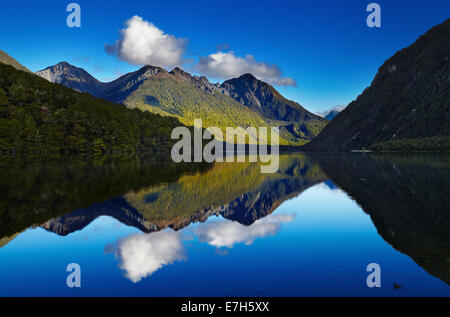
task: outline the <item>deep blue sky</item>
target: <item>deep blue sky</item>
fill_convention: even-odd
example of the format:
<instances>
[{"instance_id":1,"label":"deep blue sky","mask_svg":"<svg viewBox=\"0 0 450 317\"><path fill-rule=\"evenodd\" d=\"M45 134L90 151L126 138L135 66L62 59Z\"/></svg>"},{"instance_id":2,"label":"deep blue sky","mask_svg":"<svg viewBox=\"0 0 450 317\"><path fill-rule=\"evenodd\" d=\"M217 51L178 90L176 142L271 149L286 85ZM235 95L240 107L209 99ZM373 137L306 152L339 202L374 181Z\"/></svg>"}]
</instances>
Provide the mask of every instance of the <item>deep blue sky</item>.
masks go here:
<instances>
[{"instance_id":1,"label":"deep blue sky","mask_svg":"<svg viewBox=\"0 0 450 317\"><path fill-rule=\"evenodd\" d=\"M285 96L298 102L314 112L336 105L344 105L355 99L370 83L382 63L400 49L409 45L430 28L449 18L450 0L392 0L376 1L354 0L277 1L243 0L213 1L196 0L134 1L113 0L105 1L81 0L63 1L59 0L33 1L2 1L0 15L1 40L0 47L34 72L64 60L84 68L98 79L106 81L116 78L118 74L136 70L139 66L129 64L105 53L104 45L114 43L119 39L119 30L123 29L125 21L136 15L151 22L161 30L178 38L188 39L186 58L196 59L214 53L218 44L226 43L237 56L253 55L257 61L276 64L282 71L284 76L295 79L298 87L277 87ZM66 5L71 2L80 3L82 10L82 27L70 29L66 25ZM366 26L366 5L374 1L381 5L382 27L371 29ZM189 70L190 65L183 65Z\"/></svg>"}]
</instances>

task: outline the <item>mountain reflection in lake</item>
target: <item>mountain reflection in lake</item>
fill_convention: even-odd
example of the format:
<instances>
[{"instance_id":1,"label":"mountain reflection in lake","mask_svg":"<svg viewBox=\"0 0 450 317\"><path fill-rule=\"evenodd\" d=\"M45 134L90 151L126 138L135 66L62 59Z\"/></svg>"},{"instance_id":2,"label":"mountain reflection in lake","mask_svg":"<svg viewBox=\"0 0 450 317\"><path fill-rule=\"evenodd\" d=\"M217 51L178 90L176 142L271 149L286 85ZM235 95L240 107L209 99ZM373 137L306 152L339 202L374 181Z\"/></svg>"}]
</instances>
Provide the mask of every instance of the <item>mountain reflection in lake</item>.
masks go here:
<instances>
[{"instance_id":1,"label":"mountain reflection in lake","mask_svg":"<svg viewBox=\"0 0 450 317\"><path fill-rule=\"evenodd\" d=\"M164 165L144 159L116 159L108 161L71 160L52 164L5 164L0 169L0 296L236 296L381 296L450 295L450 201L450 157L434 155L395 156L391 155L333 154L323 155L287 154L280 157L280 170L274 174L261 174L259 163L217 163L209 165ZM79 263L82 269L82 288L73 289L66 287L66 265L73 262ZM366 266L374 262L381 265L382 288L368 288ZM393 288L394 283L402 285L400 289Z\"/></svg>"}]
</instances>

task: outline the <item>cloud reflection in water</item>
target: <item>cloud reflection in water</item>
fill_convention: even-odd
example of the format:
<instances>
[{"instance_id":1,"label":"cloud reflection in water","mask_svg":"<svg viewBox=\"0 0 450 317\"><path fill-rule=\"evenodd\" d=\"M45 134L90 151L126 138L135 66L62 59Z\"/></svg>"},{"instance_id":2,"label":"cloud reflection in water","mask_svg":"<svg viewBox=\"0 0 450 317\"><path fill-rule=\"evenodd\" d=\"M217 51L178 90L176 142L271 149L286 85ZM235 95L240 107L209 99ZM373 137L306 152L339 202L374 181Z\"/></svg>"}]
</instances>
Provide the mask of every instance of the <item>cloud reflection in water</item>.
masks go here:
<instances>
[{"instance_id":1,"label":"cloud reflection in water","mask_svg":"<svg viewBox=\"0 0 450 317\"><path fill-rule=\"evenodd\" d=\"M226 220L226 221L215 222L207 223L201 226L197 227L194 231L201 242L205 242L218 248L224 247L231 248L237 243L244 243L248 245L252 244L255 239L264 237L276 234L280 228L282 223L286 223L291 222L294 218L293 213L288 215L271 215L265 218L258 220L250 226L246 226L236 222Z\"/></svg>"},{"instance_id":2,"label":"cloud reflection in water","mask_svg":"<svg viewBox=\"0 0 450 317\"><path fill-rule=\"evenodd\" d=\"M172 264L176 261L184 259L184 247L182 243L182 237L180 233L169 230L148 234L134 234L119 241L117 246L116 255L120 260L119 267L126 272L126 277L135 283L139 282L142 278L149 276L166 265Z\"/></svg>"},{"instance_id":3,"label":"cloud reflection in water","mask_svg":"<svg viewBox=\"0 0 450 317\"><path fill-rule=\"evenodd\" d=\"M140 282L143 278L150 276L155 272L165 266L181 260L185 259L185 249L183 245L183 241L186 237L179 232L168 230L147 234L141 233L132 235L120 240L117 244L115 252L116 256L120 259L119 267L126 272L125 276L134 283ZM250 226L246 226L234 221L227 220L223 220L216 222L210 222L199 225L192 230L195 235L197 235L199 241L218 248L231 248L238 243L252 244L255 239L264 237L274 235L279 231L281 224L291 222L294 218L293 214L286 215L271 215L263 219L258 220Z\"/></svg>"}]
</instances>

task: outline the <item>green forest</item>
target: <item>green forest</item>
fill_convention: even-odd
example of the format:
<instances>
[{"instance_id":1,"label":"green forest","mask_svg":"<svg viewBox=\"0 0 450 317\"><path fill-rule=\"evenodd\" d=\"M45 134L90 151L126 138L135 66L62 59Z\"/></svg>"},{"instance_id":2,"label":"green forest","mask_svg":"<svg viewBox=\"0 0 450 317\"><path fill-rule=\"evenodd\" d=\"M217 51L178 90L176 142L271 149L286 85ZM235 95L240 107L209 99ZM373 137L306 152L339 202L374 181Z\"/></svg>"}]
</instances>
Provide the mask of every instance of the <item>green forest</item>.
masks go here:
<instances>
[{"instance_id":1,"label":"green forest","mask_svg":"<svg viewBox=\"0 0 450 317\"><path fill-rule=\"evenodd\" d=\"M136 109L127 109L126 107L96 98L86 93L81 93L57 84L53 84L33 74L17 70L11 66L0 63L0 152L4 154L25 153L47 154L52 153L125 153L152 152L169 152L173 142L169 138L173 128L182 124L175 118L171 117L165 117Z\"/></svg>"}]
</instances>

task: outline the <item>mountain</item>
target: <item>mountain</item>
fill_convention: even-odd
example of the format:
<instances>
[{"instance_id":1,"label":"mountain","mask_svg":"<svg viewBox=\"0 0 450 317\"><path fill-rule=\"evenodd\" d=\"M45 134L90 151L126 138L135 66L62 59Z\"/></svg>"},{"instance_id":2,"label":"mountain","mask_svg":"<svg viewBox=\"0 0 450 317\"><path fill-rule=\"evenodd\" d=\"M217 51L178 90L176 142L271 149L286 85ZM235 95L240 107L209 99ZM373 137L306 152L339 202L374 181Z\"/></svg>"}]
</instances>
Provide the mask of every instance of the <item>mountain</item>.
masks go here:
<instances>
[{"instance_id":1,"label":"mountain","mask_svg":"<svg viewBox=\"0 0 450 317\"><path fill-rule=\"evenodd\" d=\"M1 50L0 51L0 63L6 64L12 66L17 69L23 71L25 71L31 73L31 71L29 70L18 62L18 61L13 58L5 52Z\"/></svg>"},{"instance_id":2,"label":"mountain","mask_svg":"<svg viewBox=\"0 0 450 317\"><path fill-rule=\"evenodd\" d=\"M387 148L391 150L402 150L407 149L416 150L431 149L446 150L450 149L450 97L449 93L450 81L450 18L439 25L434 27L421 37L412 45L398 52L381 66L372 83L367 89L332 121L322 131L305 149L315 151L346 151L372 148L380 150Z\"/></svg>"},{"instance_id":3,"label":"mountain","mask_svg":"<svg viewBox=\"0 0 450 317\"><path fill-rule=\"evenodd\" d=\"M222 128L229 127L267 126L267 122L260 116L243 105L220 93L212 93L198 87L199 81L187 73L181 74L174 72L170 72L158 67L146 66L136 72L128 74L109 84L108 92L104 95L105 99L125 104L129 108L137 108L141 110L176 117L184 124L193 125L194 119L202 119L204 127L215 126Z\"/></svg>"},{"instance_id":4,"label":"mountain","mask_svg":"<svg viewBox=\"0 0 450 317\"><path fill-rule=\"evenodd\" d=\"M318 114L326 119L330 121L334 119L341 111L345 109L345 106L337 106L333 107L324 111L322 111L319 113Z\"/></svg>"},{"instance_id":5,"label":"mountain","mask_svg":"<svg viewBox=\"0 0 450 317\"><path fill-rule=\"evenodd\" d=\"M268 84L257 79L251 74L245 74L237 78L231 79L226 81L221 85L226 91L229 96L259 113L265 118L276 120L292 122L290 121L309 121L314 119L321 120L321 118L316 115L309 112L298 104L285 98L276 90Z\"/></svg>"},{"instance_id":6,"label":"mountain","mask_svg":"<svg viewBox=\"0 0 450 317\"><path fill-rule=\"evenodd\" d=\"M177 119L129 109L105 100L95 98L89 94L78 92L60 85L51 83L33 74L17 70L11 66L0 63L0 153L37 153L47 155L51 153L112 153L116 152L125 153L132 153L146 151L169 153L173 142L170 137L172 129L181 125Z\"/></svg>"},{"instance_id":7,"label":"mountain","mask_svg":"<svg viewBox=\"0 0 450 317\"><path fill-rule=\"evenodd\" d=\"M192 126L194 119L202 119L204 126L231 127L262 127L276 126L280 127L280 144L304 144L319 133L327 121L307 111L299 105L282 97L273 87L256 79L250 75L245 75L221 84L212 84L206 77L193 76L180 68L176 68L169 72L163 68L147 65L136 71L127 74L109 83L103 83L96 80L85 71L64 62L36 73L52 82L57 82L74 89L86 92L113 102L123 104L130 108L135 108L163 115L175 116L184 124ZM246 90L240 89L244 85ZM243 98L248 95L253 97Z\"/></svg>"},{"instance_id":8,"label":"mountain","mask_svg":"<svg viewBox=\"0 0 450 317\"><path fill-rule=\"evenodd\" d=\"M226 94L240 103L247 106L259 114L269 122L275 123L279 125L281 129L281 134L284 138L293 140L304 139L313 139L324 127L328 121L308 111L296 102L286 99L273 87L268 84L257 79L251 74L245 74L237 78L231 79L224 82L221 86Z\"/></svg>"},{"instance_id":9,"label":"mountain","mask_svg":"<svg viewBox=\"0 0 450 317\"><path fill-rule=\"evenodd\" d=\"M36 72L37 75L51 82L64 85L65 86L81 92L87 92L96 97L98 97L102 95L104 91L104 85L99 81L93 77L87 72L83 69L71 65L66 62L62 62L54 66L49 67L43 70Z\"/></svg>"}]
</instances>

